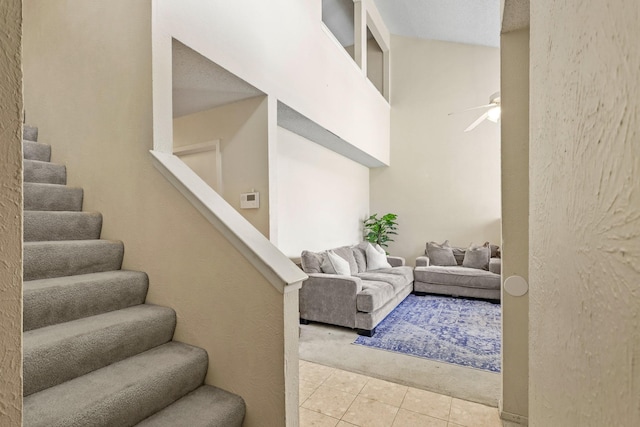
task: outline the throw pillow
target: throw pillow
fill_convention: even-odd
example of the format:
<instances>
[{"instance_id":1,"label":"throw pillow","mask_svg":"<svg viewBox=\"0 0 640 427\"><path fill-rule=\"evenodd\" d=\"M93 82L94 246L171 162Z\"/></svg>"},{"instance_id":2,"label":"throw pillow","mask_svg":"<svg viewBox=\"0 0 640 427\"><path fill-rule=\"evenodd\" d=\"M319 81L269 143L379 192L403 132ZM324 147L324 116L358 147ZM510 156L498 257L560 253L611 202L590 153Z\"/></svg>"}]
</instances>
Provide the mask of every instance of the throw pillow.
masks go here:
<instances>
[{"instance_id":1,"label":"throw pillow","mask_svg":"<svg viewBox=\"0 0 640 427\"><path fill-rule=\"evenodd\" d=\"M362 242L352 247L352 251L357 267L357 273L362 273L366 271L366 248L369 243L367 242Z\"/></svg>"},{"instance_id":2,"label":"throw pillow","mask_svg":"<svg viewBox=\"0 0 640 427\"><path fill-rule=\"evenodd\" d=\"M457 264L452 249L449 244L449 240L447 240L441 244L435 242L431 242L427 243L427 247L426 254L430 260L430 264L436 266L456 266Z\"/></svg>"},{"instance_id":3,"label":"throw pillow","mask_svg":"<svg viewBox=\"0 0 640 427\"><path fill-rule=\"evenodd\" d=\"M334 251L328 251L321 266L322 272L329 274L334 274L350 276L351 274L349 262L333 252Z\"/></svg>"},{"instance_id":4,"label":"throw pillow","mask_svg":"<svg viewBox=\"0 0 640 427\"><path fill-rule=\"evenodd\" d=\"M465 267L480 269L484 270L488 270L491 252L488 241L482 246L478 246L471 244L465 252L464 260L462 265Z\"/></svg>"},{"instance_id":5,"label":"throw pillow","mask_svg":"<svg viewBox=\"0 0 640 427\"><path fill-rule=\"evenodd\" d=\"M374 248L370 243L365 250L367 261L367 271L376 270L384 268L391 268L391 265L388 263L386 254L383 249L381 253L377 248Z\"/></svg>"}]
</instances>

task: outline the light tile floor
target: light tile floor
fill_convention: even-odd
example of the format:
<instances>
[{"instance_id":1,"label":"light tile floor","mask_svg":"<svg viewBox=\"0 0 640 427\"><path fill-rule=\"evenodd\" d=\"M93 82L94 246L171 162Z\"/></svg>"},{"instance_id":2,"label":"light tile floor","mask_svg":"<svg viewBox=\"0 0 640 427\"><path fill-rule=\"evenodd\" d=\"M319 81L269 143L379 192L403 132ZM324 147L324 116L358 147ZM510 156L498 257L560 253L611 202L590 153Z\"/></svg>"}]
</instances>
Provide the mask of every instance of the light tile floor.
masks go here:
<instances>
[{"instance_id":1,"label":"light tile floor","mask_svg":"<svg viewBox=\"0 0 640 427\"><path fill-rule=\"evenodd\" d=\"M301 360L300 365L300 427L474 427L503 427L497 408L495 408L393 383L362 375Z\"/></svg>"}]
</instances>

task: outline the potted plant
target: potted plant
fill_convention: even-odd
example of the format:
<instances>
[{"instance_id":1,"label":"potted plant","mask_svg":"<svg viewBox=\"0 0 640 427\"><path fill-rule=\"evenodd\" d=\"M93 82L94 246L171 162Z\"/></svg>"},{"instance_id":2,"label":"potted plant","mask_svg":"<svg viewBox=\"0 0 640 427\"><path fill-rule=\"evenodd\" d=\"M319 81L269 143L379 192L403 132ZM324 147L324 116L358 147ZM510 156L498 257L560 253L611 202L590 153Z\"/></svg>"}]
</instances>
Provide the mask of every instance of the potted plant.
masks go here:
<instances>
[{"instance_id":1,"label":"potted plant","mask_svg":"<svg viewBox=\"0 0 640 427\"><path fill-rule=\"evenodd\" d=\"M397 230L397 215L392 213L388 213L379 218L377 213L364 220L364 228L365 240L373 244L378 244L382 247L388 247L387 241L388 242L394 241L389 237L392 235L397 235L396 228Z\"/></svg>"}]
</instances>

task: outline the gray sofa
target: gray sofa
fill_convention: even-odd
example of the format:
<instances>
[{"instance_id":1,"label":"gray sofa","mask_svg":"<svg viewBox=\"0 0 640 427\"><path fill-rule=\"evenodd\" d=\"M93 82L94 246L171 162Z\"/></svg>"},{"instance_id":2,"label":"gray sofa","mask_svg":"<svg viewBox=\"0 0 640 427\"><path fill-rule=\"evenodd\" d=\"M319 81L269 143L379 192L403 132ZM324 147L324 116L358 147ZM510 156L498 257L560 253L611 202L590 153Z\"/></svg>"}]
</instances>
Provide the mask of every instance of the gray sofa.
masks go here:
<instances>
[{"instance_id":1,"label":"gray sofa","mask_svg":"<svg viewBox=\"0 0 640 427\"><path fill-rule=\"evenodd\" d=\"M366 242L353 246L348 246L332 249L335 254L349 262L350 275L327 274L322 272L322 266L328 251L317 253L303 250L301 257L302 268L309 277L302 285L299 294L301 324L305 324L311 321L327 323L352 328L360 335L371 336L375 333L375 327L401 302L413 291L413 268L404 265L405 259L398 257L387 257L387 261L393 267L367 271Z\"/></svg>"},{"instance_id":2,"label":"gray sofa","mask_svg":"<svg viewBox=\"0 0 640 427\"><path fill-rule=\"evenodd\" d=\"M454 257L453 265L434 265L429 256L429 243L425 255L416 258L416 267L414 271L415 282L414 287L414 293L418 295L433 294L439 294L495 300L499 301L501 297L501 263L499 247L490 245L490 256L485 267L479 268L474 268L463 265L466 252L466 248L450 247Z\"/></svg>"}]
</instances>

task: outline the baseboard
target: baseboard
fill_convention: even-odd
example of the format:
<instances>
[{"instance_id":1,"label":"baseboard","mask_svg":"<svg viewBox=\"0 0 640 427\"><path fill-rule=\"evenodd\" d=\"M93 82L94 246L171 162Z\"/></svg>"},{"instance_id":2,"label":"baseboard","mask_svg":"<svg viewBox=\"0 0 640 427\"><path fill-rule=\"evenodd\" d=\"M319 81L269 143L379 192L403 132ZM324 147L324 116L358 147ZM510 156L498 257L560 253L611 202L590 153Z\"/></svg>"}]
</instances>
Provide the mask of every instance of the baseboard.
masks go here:
<instances>
[{"instance_id":1,"label":"baseboard","mask_svg":"<svg viewBox=\"0 0 640 427\"><path fill-rule=\"evenodd\" d=\"M528 426L528 417L504 411L503 408L503 404L502 399L498 400L498 405L499 415L502 420L518 424L524 426Z\"/></svg>"}]
</instances>

